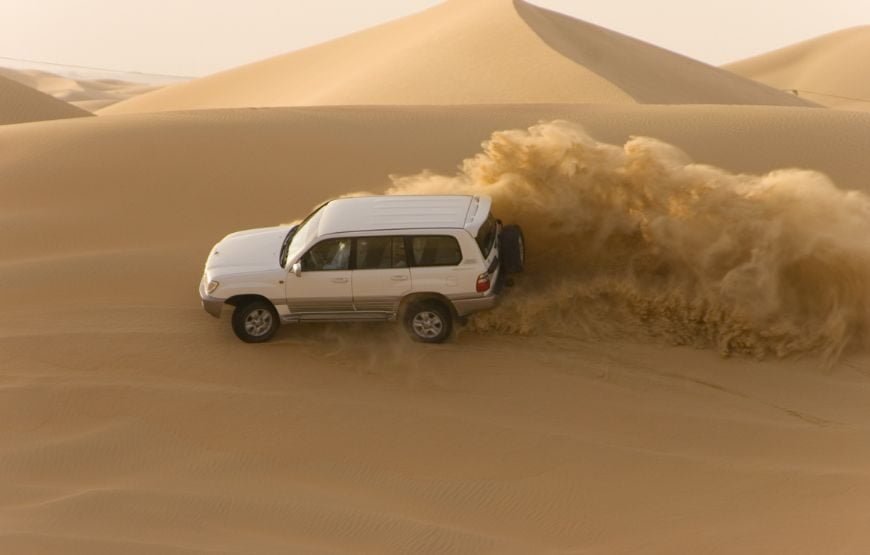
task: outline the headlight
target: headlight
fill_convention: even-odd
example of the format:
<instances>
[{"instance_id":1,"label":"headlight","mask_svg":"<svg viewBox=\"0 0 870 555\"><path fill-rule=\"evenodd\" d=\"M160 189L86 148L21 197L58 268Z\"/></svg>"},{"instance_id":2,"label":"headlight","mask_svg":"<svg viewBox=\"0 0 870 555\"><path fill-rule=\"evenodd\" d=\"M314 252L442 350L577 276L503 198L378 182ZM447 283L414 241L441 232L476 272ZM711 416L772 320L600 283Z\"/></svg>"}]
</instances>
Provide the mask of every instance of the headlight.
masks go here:
<instances>
[{"instance_id":1,"label":"headlight","mask_svg":"<svg viewBox=\"0 0 870 555\"><path fill-rule=\"evenodd\" d=\"M208 294L212 294L218 287L220 282L212 280L207 285L206 290Z\"/></svg>"}]
</instances>

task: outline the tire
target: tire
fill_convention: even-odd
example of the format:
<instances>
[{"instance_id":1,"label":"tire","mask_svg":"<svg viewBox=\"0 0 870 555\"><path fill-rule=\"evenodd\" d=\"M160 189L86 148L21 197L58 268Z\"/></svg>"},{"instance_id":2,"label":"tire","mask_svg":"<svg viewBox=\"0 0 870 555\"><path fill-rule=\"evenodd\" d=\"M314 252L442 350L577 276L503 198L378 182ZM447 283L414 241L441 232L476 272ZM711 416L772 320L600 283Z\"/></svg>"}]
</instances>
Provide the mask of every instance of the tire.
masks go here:
<instances>
[{"instance_id":1,"label":"tire","mask_svg":"<svg viewBox=\"0 0 870 555\"><path fill-rule=\"evenodd\" d=\"M232 316L232 327L235 334L238 338L247 343L260 343L268 341L275 333L280 325L279 317L274 307L270 302L263 300L255 300L236 307Z\"/></svg>"},{"instance_id":2,"label":"tire","mask_svg":"<svg viewBox=\"0 0 870 555\"><path fill-rule=\"evenodd\" d=\"M508 225L503 228L499 237L500 241L500 249L499 253L502 266L507 273L519 273L524 270L525 256L525 244L523 232L519 226L515 225Z\"/></svg>"},{"instance_id":3,"label":"tire","mask_svg":"<svg viewBox=\"0 0 870 555\"><path fill-rule=\"evenodd\" d=\"M452 331L453 321L451 312L439 301L412 303L405 312L404 321L405 327L413 340L426 343L441 343L449 337Z\"/></svg>"}]
</instances>

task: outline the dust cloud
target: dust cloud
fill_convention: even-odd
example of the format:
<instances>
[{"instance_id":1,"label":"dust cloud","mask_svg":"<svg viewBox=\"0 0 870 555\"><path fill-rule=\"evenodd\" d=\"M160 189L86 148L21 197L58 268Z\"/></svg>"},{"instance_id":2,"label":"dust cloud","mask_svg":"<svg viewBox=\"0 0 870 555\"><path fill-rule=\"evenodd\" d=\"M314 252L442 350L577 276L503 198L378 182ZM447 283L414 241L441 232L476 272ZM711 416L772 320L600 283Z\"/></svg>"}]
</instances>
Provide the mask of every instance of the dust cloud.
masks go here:
<instances>
[{"instance_id":1,"label":"dust cloud","mask_svg":"<svg viewBox=\"0 0 870 555\"><path fill-rule=\"evenodd\" d=\"M734 174L711 166L695 164L678 148L652 138L635 137L622 147L598 142L573 123L559 121L539 124L529 129L494 132L481 153L465 161L455 177L428 173L394 178L388 194L484 194L492 196L496 215L507 223L519 223L525 231L528 252L526 271L496 310L478 315L469 323L474 329L523 334L544 334L594 338L606 337L655 336L676 344L718 349L724 355L739 353L759 357L815 352L834 359L846 349L860 348L866 342L870 288L870 198L861 192L840 190L824 175L812 171L782 170L763 175Z\"/></svg>"}]
</instances>

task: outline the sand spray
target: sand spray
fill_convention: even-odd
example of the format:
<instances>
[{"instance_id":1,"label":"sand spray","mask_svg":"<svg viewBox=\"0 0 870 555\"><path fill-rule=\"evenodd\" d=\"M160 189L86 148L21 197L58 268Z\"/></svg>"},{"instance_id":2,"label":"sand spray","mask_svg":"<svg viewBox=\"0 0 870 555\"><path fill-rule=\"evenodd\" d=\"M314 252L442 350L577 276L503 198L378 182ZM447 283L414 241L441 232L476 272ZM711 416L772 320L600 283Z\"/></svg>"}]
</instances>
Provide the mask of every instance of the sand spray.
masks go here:
<instances>
[{"instance_id":1,"label":"sand spray","mask_svg":"<svg viewBox=\"0 0 870 555\"><path fill-rule=\"evenodd\" d=\"M634 137L621 147L596 141L576 124L557 120L522 130L499 131L484 143L482 152L464 161L457 175L446 176L430 173L394 178L388 194L484 194L492 196L497 217L524 227L527 245L527 270L497 309L473 317L472 329L522 334L555 334L594 338L598 337L655 336L671 342L760 357L812 352L835 358L847 348L859 348L865 343L870 315L870 197L860 192L840 190L824 175L812 171L782 170L763 175L734 174L711 166L695 164L680 149L652 138Z\"/></svg>"}]
</instances>

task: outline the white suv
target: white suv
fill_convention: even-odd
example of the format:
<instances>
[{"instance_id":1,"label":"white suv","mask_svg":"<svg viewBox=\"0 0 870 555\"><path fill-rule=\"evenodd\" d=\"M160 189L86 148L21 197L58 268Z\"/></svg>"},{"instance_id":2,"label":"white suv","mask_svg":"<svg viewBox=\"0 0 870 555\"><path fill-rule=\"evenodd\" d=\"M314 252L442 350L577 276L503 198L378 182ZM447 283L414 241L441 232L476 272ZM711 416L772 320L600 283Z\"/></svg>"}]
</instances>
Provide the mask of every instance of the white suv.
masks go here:
<instances>
[{"instance_id":1,"label":"white suv","mask_svg":"<svg viewBox=\"0 0 870 555\"><path fill-rule=\"evenodd\" d=\"M494 306L507 272L522 272L524 260L524 240L519 226L504 226L491 215L491 198L484 196L372 196L336 199L321 206L299 224L249 230L228 235L211 250L199 288L204 310L218 318L225 303L235 306L231 324L236 335L245 342L264 342L272 337L281 323L312 321L380 321L401 319L414 339L434 343L444 341L451 333L453 320Z\"/></svg>"}]
</instances>

